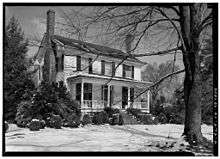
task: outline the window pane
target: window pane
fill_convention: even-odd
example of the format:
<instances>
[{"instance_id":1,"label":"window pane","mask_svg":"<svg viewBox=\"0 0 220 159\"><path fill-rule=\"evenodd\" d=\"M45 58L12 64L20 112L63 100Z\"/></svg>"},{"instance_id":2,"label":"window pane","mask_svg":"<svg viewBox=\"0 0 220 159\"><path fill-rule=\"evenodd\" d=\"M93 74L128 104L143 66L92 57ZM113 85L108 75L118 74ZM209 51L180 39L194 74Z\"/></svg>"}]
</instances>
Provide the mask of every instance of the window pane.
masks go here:
<instances>
[{"instance_id":1,"label":"window pane","mask_svg":"<svg viewBox=\"0 0 220 159\"><path fill-rule=\"evenodd\" d=\"M85 58L81 58L81 67L82 71L88 73L89 71L89 60Z\"/></svg>"},{"instance_id":2,"label":"window pane","mask_svg":"<svg viewBox=\"0 0 220 159\"><path fill-rule=\"evenodd\" d=\"M110 62L105 62L105 75L111 76L112 74L112 63Z\"/></svg>"},{"instance_id":3,"label":"window pane","mask_svg":"<svg viewBox=\"0 0 220 159\"><path fill-rule=\"evenodd\" d=\"M127 65L123 65L123 76L126 78L132 78L132 67Z\"/></svg>"},{"instance_id":4,"label":"window pane","mask_svg":"<svg viewBox=\"0 0 220 159\"><path fill-rule=\"evenodd\" d=\"M99 61L94 61L93 63L93 67L92 70L93 68L93 73L97 74L101 74L101 62Z\"/></svg>"}]
</instances>

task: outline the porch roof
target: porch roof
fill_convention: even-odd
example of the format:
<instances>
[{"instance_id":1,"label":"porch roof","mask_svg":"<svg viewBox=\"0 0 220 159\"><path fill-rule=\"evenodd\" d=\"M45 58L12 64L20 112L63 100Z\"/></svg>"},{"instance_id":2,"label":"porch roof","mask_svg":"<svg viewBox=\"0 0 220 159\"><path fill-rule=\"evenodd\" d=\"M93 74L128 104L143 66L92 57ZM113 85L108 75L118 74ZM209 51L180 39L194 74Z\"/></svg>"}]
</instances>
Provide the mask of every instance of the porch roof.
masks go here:
<instances>
[{"instance_id":1,"label":"porch roof","mask_svg":"<svg viewBox=\"0 0 220 159\"><path fill-rule=\"evenodd\" d=\"M92 83L96 83L102 85L106 84L113 85L123 86L132 87L139 87L141 88L150 86L153 83L151 82L143 81L139 81L132 79L127 79L119 77L115 77L107 76L92 74L87 74L79 72L78 74L74 74L74 75L68 77L67 80L67 81L71 81L75 83L79 83L83 81L83 82Z\"/></svg>"}]
</instances>

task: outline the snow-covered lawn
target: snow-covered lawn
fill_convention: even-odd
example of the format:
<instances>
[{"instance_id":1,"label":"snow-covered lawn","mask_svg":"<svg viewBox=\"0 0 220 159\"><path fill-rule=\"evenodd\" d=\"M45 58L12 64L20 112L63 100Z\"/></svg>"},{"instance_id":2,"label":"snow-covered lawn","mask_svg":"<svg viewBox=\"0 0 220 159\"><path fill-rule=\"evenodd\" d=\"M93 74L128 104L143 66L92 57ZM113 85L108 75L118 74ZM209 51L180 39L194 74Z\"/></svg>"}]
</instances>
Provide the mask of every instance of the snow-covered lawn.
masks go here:
<instances>
[{"instance_id":1,"label":"snow-covered lawn","mask_svg":"<svg viewBox=\"0 0 220 159\"><path fill-rule=\"evenodd\" d=\"M84 127L76 128L66 128L58 129L46 128L39 131L30 131L26 128L18 128L15 124L10 124L8 132L5 134L6 138L6 152L9 151L175 151L184 150L186 143L185 144L181 138L181 135L183 131L183 125L168 124L160 125L129 125L117 126L103 125L99 126L95 125L89 125ZM207 139L212 140L213 126L202 125L202 130L203 134ZM163 148L160 147L164 144Z\"/></svg>"}]
</instances>

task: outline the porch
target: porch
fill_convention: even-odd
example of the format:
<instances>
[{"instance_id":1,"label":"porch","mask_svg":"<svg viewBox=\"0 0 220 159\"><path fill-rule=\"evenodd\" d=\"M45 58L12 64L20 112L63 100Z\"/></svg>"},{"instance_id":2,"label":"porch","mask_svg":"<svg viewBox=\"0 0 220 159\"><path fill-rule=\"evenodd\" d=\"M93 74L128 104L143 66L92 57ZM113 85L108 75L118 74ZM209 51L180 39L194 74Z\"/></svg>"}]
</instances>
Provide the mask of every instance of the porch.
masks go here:
<instances>
[{"instance_id":1,"label":"porch","mask_svg":"<svg viewBox=\"0 0 220 159\"><path fill-rule=\"evenodd\" d=\"M145 88L148 83L144 83L144 82L125 79L118 79L109 77L105 78L102 77L98 78L97 76L93 77L83 76L76 76L67 79L67 88L71 93L73 99L79 101L81 105L80 109L83 113L96 112L102 111L106 107L121 109L126 109L130 107L140 109L144 112L149 112L150 104L150 92L147 93L137 98L136 97L139 93L137 90L137 85L141 88ZM111 80L108 79L111 78Z\"/></svg>"}]
</instances>

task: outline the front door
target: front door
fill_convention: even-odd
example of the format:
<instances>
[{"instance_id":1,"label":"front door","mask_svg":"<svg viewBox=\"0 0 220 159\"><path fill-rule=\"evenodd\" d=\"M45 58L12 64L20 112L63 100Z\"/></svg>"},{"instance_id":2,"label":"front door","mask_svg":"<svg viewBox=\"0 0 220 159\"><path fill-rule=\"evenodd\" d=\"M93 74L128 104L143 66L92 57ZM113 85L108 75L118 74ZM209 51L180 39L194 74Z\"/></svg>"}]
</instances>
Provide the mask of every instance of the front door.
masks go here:
<instances>
[{"instance_id":1,"label":"front door","mask_svg":"<svg viewBox=\"0 0 220 159\"><path fill-rule=\"evenodd\" d=\"M122 87L122 109L125 109L125 106L128 105L128 88L126 87Z\"/></svg>"},{"instance_id":2,"label":"front door","mask_svg":"<svg viewBox=\"0 0 220 159\"><path fill-rule=\"evenodd\" d=\"M106 85L102 85L102 91L101 96L102 94L101 98L104 103L104 107L108 107L107 106L108 101L107 103L108 100L108 86Z\"/></svg>"}]
</instances>

